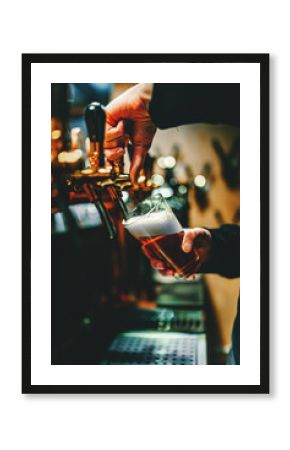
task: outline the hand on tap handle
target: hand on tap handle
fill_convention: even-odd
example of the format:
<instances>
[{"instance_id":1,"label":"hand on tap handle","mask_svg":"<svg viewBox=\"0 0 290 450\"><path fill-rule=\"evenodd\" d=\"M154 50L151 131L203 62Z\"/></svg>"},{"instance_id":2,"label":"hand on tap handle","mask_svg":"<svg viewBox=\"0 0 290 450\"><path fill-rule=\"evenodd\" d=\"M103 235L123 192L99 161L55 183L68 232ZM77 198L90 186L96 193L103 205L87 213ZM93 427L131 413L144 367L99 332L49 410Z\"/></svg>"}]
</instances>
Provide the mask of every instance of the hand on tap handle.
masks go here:
<instances>
[{"instance_id":1,"label":"hand on tap handle","mask_svg":"<svg viewBox=\"0 0 290 450\"><path fill-rule=\"evenodd\" d=\"M110 161L117 161L123 157L125 153L124 147L128 144L130 138L128 134L126 134L125 127L125 122L122 120L119 121L115 127L110 126L107 119L105 131L104 151L107 159Z\"/></svg>"},{"instance_id":2,"label":"hand on tap handle","mask_svg":"<svg viewBox=\"0 0 290 450\"><path fill-rule=\"evenodd\" d=\"M106 128L104 145L106 156L111 160L114 158L118 159L124 155L124 147L130 139L134 147L133 156L130 169L130 176L133 183L137 181L140 171L144 164L145 157L150 148L154 136L156 131L156 127L151 120L148 110L148 105L151 99L153 84L139 84L131 88L115 99L106 106ZM125 124L129 121L131 125L129 133L127 130Z\"/></svg>"},{"instance_id":3,"label":"hand on tap handle","mask_svg":"<svg viewBox=\"0 0 290 450\"><path fill-rule=\"evenodd\" d=\"M89 158L91 169L97 169L104 166L105 162L104 143L103 145L106 119L106 113L104 108L99 102L93 102L85 109L85 118L90 140L90 151L88 156ZM122 173L123 171L122 161L123 163L124 148L121 148L120 151L111 152L107 150L106 155L113 168L112 173L117 176L121 170ZM118 124L117 131L123 133L123 120ZM126 145L123 141L123 146Z\"/></svg>"}]
</instances>

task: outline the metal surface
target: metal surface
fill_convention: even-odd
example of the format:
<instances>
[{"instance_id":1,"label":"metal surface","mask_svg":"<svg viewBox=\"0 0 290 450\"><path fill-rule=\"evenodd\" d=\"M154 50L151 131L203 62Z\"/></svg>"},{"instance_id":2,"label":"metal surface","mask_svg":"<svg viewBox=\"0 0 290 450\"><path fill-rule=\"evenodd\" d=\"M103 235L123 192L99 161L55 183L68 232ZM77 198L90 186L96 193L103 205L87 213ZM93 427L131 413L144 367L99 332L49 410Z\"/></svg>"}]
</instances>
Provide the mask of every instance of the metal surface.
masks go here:
<instances>
[{"instance_id":1,"label":"metal surface","mask_svg":"<svg viewBox=\"0 0 290 450\"><path fill-rule=\"evenodd\" d=\"M206 339L204 334L196 335L181 333L170 333L147 331L142 331L138 332L120 333L113 342L101 364L106 365L202 365L206 364Z\"/></svg>"}]
</instances>

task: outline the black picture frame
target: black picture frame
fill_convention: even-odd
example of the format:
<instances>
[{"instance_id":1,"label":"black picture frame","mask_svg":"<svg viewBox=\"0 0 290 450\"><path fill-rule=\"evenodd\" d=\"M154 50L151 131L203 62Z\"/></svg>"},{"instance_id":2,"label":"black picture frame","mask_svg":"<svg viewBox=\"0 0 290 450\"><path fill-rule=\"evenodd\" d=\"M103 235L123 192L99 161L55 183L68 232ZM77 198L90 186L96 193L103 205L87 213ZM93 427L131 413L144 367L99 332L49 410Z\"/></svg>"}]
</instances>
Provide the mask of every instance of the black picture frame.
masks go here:
<instances>
[{"instance_id":1,"label":"black picture frame","mask_svg":"<svg viewBox=\"0 0 290 450\"><path fill-rule=\"evenodd\" d=\"M269 54L22 54L22 61L22 393L57 393L125 394L129 393L148 394L232 394L269 393ZM260 385L255 385L121 385L31 385L31 378L31 64L36 63L97 63L229 63L260 63L260 220L261 267L260 286Z\"/></svg>"}]
</instances>

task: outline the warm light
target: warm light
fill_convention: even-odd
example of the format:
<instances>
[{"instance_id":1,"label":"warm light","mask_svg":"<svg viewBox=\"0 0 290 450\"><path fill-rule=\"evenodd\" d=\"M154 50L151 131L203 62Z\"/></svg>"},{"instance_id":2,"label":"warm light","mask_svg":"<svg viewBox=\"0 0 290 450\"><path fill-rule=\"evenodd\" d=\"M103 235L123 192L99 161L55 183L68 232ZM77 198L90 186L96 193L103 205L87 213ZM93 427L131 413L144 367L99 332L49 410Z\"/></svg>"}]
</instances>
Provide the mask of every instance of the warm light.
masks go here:
<instances>
[{"instance_id":1,"label":"warm light","mask_svg":"<svg viewBox=\"0 0 290 450\"><path fill-rule=\"evenodd\" d=\"M74 149L78 149L83 147L83 139L82 133L80 128L79 127L75 127L71 129L71 148Z\"/></svg>"},{"instance_id":2,"label":"warm light","mask_svg":"<svg viewBox=\"0 0 290 450\"><path fill-rule=\"evenodd\" d=\"M109 173L109 169L104 167L102 169L102 167L98 169L98 173L102 174L106 174Z\"/></svg>"},{"instance_id":3,"label":"warm light","mask_svg":"<svg viewBox=\"0 0 290 450\"><path fill-rule=\"evenodd\" d=\"M205 186L206 184L206 178L202 175L198 175L194 178L194 182L196 186L201 188Z\"/></svg>"},{"instance_id":4,"label":"warm light","mask_svg":"<svg viewBox=\"0 0 290 450\"><path fill-rule=\"evenodd\" d=\"M137 182L138 180L138 184L139 183L145 182L146 178L144 175L140 175L142 176L139 176Z\"/></svg>"},{"instance_id":5,"label":"warm light","mask_svg":"<svg viewBox=\"0 0 290 450\"><path fill-rule=\"evenodd\" d=\"M56 140L60 138L62 134L62 131L58 129L54 130L51 133L51 138L52 140Z\"/></svg>"},{"instance_id":6,"label":"warm light","mask_svg":"<svg viewBox=\"0 0 290 450\"><path fill-rule=\"evenodd\" d=\"M172 156L166 156L164 159L165 168L169 168L169 169L173 168L176 164L176 159Z\"/></svg>"},{"instance_id":7,"label":"warm light","mask_svg":"<svg viewBox=\"0 0 290 450\"><path fill-rule=\"evenodd\" d=\"M88 155L90 152L90 140L88 136L85 140L85 150Z\"/></svg>"},{"instance_id":8,"label":"warm light","mask_svg":"<svg viewBox=\"0 0 290 450\"><path fill-rule=\"evenodd\" d=\"M157 163L159 167L163 169L166 168L165 163L165 157L160 157L157 159Z\"/></svg>"},{"instance_id":9,"label":"warm light","mask_svg":"<svg viewBox=\"0 0 290 450\"><path fill-rule=\"evenodd\" d=\"M169 168L167 169L172 169L176 164L176 160L173 156L167 155L169 156L163 156L158 158L157 160L157 164L158 164L160 168L164 169Z\"/></svg>"},{"instance_id":10,"label":"warm light","mask_svg":"<svg viewBox=\"0 0 290 450\"><path fill-rule=\"evenodd\" d=\"M155 175L152 175L151 179L152 183L156 184L158 186L162 186L164 183L164 178L163 176L158 174L153 174Z\"/></svg>"},{"instance_id":11,"label":"warm light","mask_svg":"<svg viewBox=\"0 0 290 450\"><path fill-rule=\"evenodd\" d=\"M81 170L81 173L84 175L90 175L94 173L93 169L89 168L88 168Z\"/></svg>"},{"instance_id":12,"label":"warm light","mask_svg":"<svg viewBox=\"0 0 290 450\"><path fill-rule=\"evenodd\" d=\"M74 150L76 151L66 152L67 151L61 152L58 156L58 162L63 164L63 163L67 164L71 164L76 162L80 159L82 158L82 151L80 150Z\"/></svg>"}]
</instances>

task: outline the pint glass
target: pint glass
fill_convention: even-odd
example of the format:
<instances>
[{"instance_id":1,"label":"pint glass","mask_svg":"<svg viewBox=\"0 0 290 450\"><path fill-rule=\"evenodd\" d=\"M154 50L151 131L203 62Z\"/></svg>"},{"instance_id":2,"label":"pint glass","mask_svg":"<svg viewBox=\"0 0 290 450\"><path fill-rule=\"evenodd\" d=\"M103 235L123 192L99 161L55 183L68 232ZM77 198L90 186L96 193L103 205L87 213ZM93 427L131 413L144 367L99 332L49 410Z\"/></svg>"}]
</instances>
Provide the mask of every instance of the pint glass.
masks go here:
<instances>
[{"instance_id":1,"label":"pint glass","mask_svg":"<svg viewBox=\"0 0 290 450\"><path fill-rule=\"evenodd\" d=\"M153 258L165 261L175 272L180 278L185 278L193 274L198 264L193 252L187 253L183 252L181 247L184 233L183 229L176 217L164 198L159 194L151 197L138 204L136 208L129 214L129 218L123 222L124 226L132 236L141 241L142 245L146 248L148 254Z\"/></svg>"}]
</instances>

